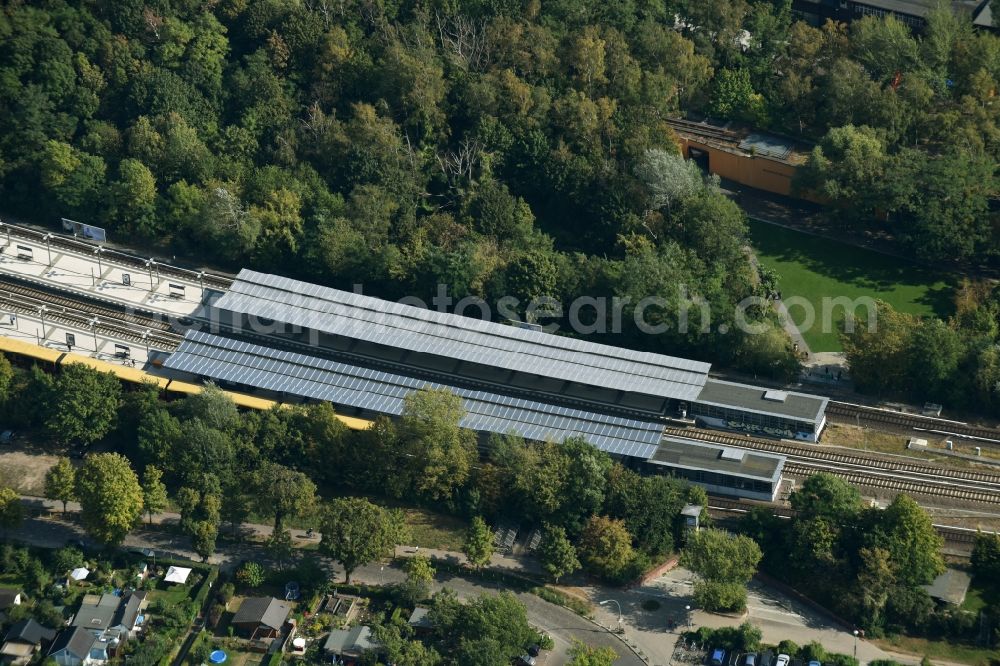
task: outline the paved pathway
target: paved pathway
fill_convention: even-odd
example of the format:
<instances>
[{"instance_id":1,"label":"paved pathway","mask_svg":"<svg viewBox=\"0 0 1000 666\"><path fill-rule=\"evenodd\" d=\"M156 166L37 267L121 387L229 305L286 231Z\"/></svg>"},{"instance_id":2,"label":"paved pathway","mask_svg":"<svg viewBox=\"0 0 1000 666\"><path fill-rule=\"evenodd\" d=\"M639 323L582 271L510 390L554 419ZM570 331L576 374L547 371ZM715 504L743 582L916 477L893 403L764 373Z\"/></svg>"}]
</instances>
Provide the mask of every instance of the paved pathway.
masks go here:
<instances>
[{"instance_id":1,"label":"paved pathway","mask_svg":"<svg viewBox=\"0 0 1000 666\"><path fill-rule=\"evenodd\" d=\"M807 359L812 357L811 349L807 342L796 325L783 301L781 299L773 301L774 309L778 312L782 325L784 329L791 339L797 346L799 352L805 354Z\"/></svg>"}]
</instances>

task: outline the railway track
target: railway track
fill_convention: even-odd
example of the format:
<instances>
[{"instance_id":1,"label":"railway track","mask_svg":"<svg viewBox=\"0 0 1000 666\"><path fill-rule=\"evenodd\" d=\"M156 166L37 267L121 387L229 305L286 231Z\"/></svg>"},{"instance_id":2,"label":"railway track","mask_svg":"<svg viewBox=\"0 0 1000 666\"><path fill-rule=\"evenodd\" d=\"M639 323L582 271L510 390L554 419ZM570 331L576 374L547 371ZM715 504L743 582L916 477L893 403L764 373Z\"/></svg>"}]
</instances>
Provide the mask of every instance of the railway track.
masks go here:
<instances>
[{"instance_id":1,"label":"railway track","mask_svg":"<svg viewBox=\"0 0 1000 666\"><path fill-rule=\"evenodd\" d=\"M160 319L122 312L103 305L93 304L81 309L79 301L31 288L4 277L0 279L0 306L11 312L37 316L43 306L45 323L60 323L74 327L91 328L114 339L145 344L162 351L173 351L180 343L184 336L172 331L169 324ZM92 326L95 317L98 321Z\"/></svg>"},{"instance_id":2,"label":"railway track","mask_svg":"<svg viewBox=\"0 0 1000 666\"><path fill-rule=\"evenodd\" d=\"M786 457L785 471L791 475L806 476L825 471L841 477L856 485L943 498L950 498L988 504L1000 504L1000 475L980 471L943 468L907 461L834 452L787 443L692 429L665 428L663 435L709 442L782 455Z\"/></svg>"},{"instance_id":3,"label":"railway track","mask_svg":"<svg viewBox=\"0 0 1000 666\"><path fill-rule=\"evenodd\" d=\"M53 233L47 242L52 249L64 249L86 254L93 254L100 246L102 257L106 257L105 261L125 267L143 271L151 270L148 261L154 261L154 268L159 276L168 276L201 281L206 288L228 290L234 280L225 276L209 272L186 269L149 259L136 256L123 251L109 248L91 242ZM4 222L3 229L10 239L19 239L37 243L46 243L44 232Z\"/></svg>"},{"instance_id":4,"label":"railway track","mask_svg":"<svg viewBox=\"0 0 1000 666\"><path fill-rule=\"evenodd\" d=\"M1000 429L988 428L972 425L965 422L900 412L857 404L835 401L829 401L826 412L829 419L852 424L860 420L881 425L966 438L1000 444Z\"/></svg>"},{"instance_id":5,"label":"railway track","mask_svg":"<svg viewBox=\"0 0 1000 666\"><path fill-rule=\"evenodd\" d=\"M814 445L810 446L802 446L783 442L702 430L669 428L665 428L664 434L691 439L724 444L794 457L896 472L907 472L995 485L1000 493L1000 474L974 470L962 470L923 464L908 460L900 460L827 451Z\"/></svg>"},{"instance_id":6,"label":"railway track","mask_svg":"<svg viewBox=\"0 0 1000 666\"><path fill-rule=\"evenodd\" d=\"M788 474L807 477L818 472L829 472L843 478L853 484L864 487L889 490L914 495L919 495L962 500L983 504L1000 504L1000 487L993 488L981 486L970 487L961 483L937 482L931 478L921 478L889 472L848 469L841 466L821 463L810 464L791 461L787 461L784 469Z\"/></svg>"},{"instance_id":7,"label":"railway track","mask_svg":"<svg viewBox=\"0 0 1000 666\"><path fill-rule=\"evenodd\" d=\"M772 504L742 501L714 496L710 496L707 509L712 510L739 513L745 513L756 507L764 507L770 510L779 518L789 519L795 516L797 512L793 509ZM978 530L970 528L937 524L933 524L934 528L947 542L968 544L975 542Z\"/></svg>"},{"instance_id":8,"label":"railway track","mask_svg":"<svg viewBox=\"0 0 1000 666\"><path fill-rule=\"evenodd\" d=\"M36 302L40 305L44 303L49 310L58 309L82 312L103 319L116 320L133 324L158 331L176 332L162 314L151 311L144 315L126 311L124 307L119 308L90 298L64 295L54 290L39 288L25 283L16 277L0 274L0 292L6 301L13 297L26 299ZM81 302L86 302L86 307L81 306Z\"/></svg>"}]
</instances>

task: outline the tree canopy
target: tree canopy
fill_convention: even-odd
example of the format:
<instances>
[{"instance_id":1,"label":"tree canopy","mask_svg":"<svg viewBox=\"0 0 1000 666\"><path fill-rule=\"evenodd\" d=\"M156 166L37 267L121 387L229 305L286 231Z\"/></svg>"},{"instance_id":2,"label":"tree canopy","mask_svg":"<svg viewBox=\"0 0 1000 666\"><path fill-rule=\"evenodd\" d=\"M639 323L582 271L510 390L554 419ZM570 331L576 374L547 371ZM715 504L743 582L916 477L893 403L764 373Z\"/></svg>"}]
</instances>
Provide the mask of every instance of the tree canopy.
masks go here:
<instances>
[{"instance_id":1,"label":"tree canopy","mask_svg":"<svg viewBox=\"0 0 1000 666\"><path fill-rule=\"evenodd\" d=\"M76 493L81 505L84 526L94 538L107 545L119 545L135 525L143 512L143 494L139 480L126 458L116 453L99 453L88 456L76 476Z\"/></svg>"},{"instance_id":2,"label":"tree canopy","mask_svg":"<svg viewBox=\"0 0 1000 666\"><path fill-rule=\"evenodd\" d=\"M67 503L76 498L76 471L69 459L62 456L45 474L44 485L44 491L47 498L61 502L63 506L63 513L66 514Z\"/></svg>"},{"instance_id":3,"label":"tree canopy","mask_svg":"<svg viewBox=\"0 0 1000 666\"><path fill-rule=\"evenodd\" d=\"M350 575L358 567L388 555L404 537L404 528L402 518L397 511L386 510L362 498L343 498L330 501L323 509L320 530L321 534L320 551L338 561L344 568L346 581L350 583Z\"/></svg>"},{"instance_id":4,"label":"tree canopy","mask_svg":"<svg viewBox=\"0 0 1000 666\"><path fill-rule=\"evenodd\" d=\"M565 3L434 3L415 12L409 4L349 2L337 11L325 3L278 4L265 0L206 5L174 4L96 6L75 0L44 5L16 5L5 14L0 52L0 191L11 212L48 221L64 217L102 224L114 240L134 240L160 252L233 268L248 265L342 287L358 282L382 297L416 296L427 301L445 284L455 299L516 297L521 317L534 298L612 297L642 286L642 297L675 294L680 284L721 307L719 317L733 324L728 307L757 292L754 267L742 253L714 262L684 238L693 209L679 205L701 187L693 167L681 163L667 117L708 110L763 123L779 118L786 101L780 94L791 23L790 11L746 10L743 0L727 0L711 11L677 0L656 6L631 2L609 11L604 3L588 0L571 10ZM721 346L710 336L667 331L650 337L628 327L610 335L627 346L687 353L740 366L742 335ZM424 494L447 495L446 474L462 473L463 458L430 458L421 477ZM700 242L721 248L745 244L745 229L728 223L700 230ZM643 275L627 268L639 246L661 280L633 284ZM728 44L746 29L755 36L746 53ZM724 203L724 194L705 187L696 197ZM803 51L796 72L818 69ZM788 348L773 347L769 355L795 361ZM753 315L780 334L767 312ZM611 315L598 315L606 331Z\"/></svg>"}]
</instances>

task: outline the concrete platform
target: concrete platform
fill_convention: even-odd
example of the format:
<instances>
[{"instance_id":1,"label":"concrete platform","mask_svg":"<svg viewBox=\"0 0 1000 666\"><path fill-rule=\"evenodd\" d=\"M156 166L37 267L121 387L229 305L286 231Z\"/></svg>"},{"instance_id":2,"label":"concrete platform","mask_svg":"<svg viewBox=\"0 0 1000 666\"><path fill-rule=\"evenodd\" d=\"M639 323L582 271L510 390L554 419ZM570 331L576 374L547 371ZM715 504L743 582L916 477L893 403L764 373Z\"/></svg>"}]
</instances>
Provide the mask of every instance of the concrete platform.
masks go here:
<instances>
[{"instance_id":1,"label":"concrete platform","mask_svg":"<svg viewBox=\"0 0 1000 666\"><path fill-rule=\"evenodd\" d=\"M42 322L37 316L25 314L17 314L15 324L4 323L0 325L0 335L13 338L59 351L68 352L130 367L143 367L147 362L147 349L144 343L118 339L98 331L96 338L96 347L94 333L89 329L46 321L43 335ZM67 343L67 333L75 336L75 344L71 347ZM128 360L115 355L124 351L122 347L127 348ZM156 348L154 343L150 348L155 352Z\"/></svg>"},{"instance_id":2,"label":"concrete platform","mask_svg":"<svg viewBox=\"0 0 1000 666\"><path fill-rule=\"evenodd\" d=\"M0 272L27 278L38 283L86 294L92 297L120 304L144 308L178 316L188 316L197 309L203 297L203 289L197 277L187 278L161 275L155 263L148 270L115 262L113 253L94 253L89 256L83 251L73 251L60 247L47 248L45 242L13 237L8 245L6 238L0 238Z\"/></svg>"}]
</instances>

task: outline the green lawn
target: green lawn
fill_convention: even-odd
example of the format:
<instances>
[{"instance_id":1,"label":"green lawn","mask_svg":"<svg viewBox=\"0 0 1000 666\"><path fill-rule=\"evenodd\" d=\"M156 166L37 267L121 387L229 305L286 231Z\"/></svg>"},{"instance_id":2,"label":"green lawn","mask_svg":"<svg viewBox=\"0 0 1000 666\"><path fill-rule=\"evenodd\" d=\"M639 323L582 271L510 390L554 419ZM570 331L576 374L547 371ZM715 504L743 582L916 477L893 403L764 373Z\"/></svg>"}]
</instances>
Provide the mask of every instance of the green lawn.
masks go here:
<instances>
[{"instance_id":1,"label":"green lawn","mask_svg":"<svg viewBox=\"0 0 1000 666\"><path fill-rule=\"evenodd\" d=\"M927 656L932 660L940 659L977 666L988 666L995 659L1000 658L1000 650L994 650L952 643L946 641L932 640L902 636L894 636L873 641L877 646L890 651L898 651L911 654L916 657Z\"/></svg>"},{"instance_id":2,"label":"green lawn","mask_svg":"<svg viewBox=\"0 0 1000 666\"><path fill-rule=\"evenodd\" d=\"M171 584L159 581L149 595L151 601L161 599L166 603L170 605L175 605L191 597L192 593L192 587L188 585ZM195 576L195 572L192 572L191 576Z\"/></svg>"},{"instance_id":3,"label":"green lawn","mask_svg":"<svg viewBox=\"0 0 1000 666\"><path fill-rule=\"evenodd\" d=\"M965 599L961 607L962 610L977 613L984 608L1000 602L1000 588L996 589L985 586L977 579L973 578Z\"/></svg>"},{"instance_id":4,"label":"green lawn","mask_svg":"<svg viewBox=\"0 0 1000 666\"><path fill-rule=\"evenodd\" d=\"M951 313L954 278L942 273L936 273L924 266L871 251L758 221L750 221L751 243L761 264L776 271L780 275L779 287L786 302L791 296L799 296L811 303L815 311L815 323L809 330L801 331L813 352L842 351L836 331L842 328L843 306L827 308L832 314L830 330L824 332L822 324L823 299L841 297L852 299L868 297L884 300L900 311L913 314L946 316ZM791 307L790 311L795 324L801 324L805 316L803 307Z\"/></svg>"}]
</instances>

